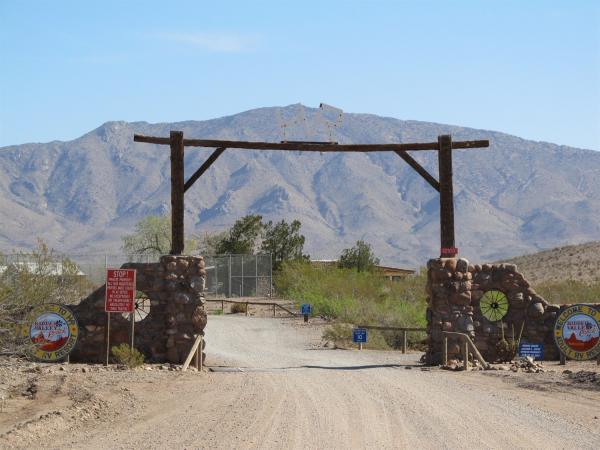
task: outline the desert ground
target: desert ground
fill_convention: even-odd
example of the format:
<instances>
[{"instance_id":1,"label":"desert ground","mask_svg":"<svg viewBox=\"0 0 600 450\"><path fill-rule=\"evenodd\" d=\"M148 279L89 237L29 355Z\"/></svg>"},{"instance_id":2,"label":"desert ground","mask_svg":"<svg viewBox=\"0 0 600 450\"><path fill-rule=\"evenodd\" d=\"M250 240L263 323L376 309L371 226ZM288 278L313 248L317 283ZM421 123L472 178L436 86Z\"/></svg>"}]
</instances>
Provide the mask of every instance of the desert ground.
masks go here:
<instances>
[{"instance_id":1,"label":"desert ground","mask_svg":"<svg viewBox=\"0 0 600 450\"><path fill-rule=\"evenodd\" d=\"M421 366L421 354L332 348L321 340L324 323L314 322L307 325L296 319L226 315L208 317L206 368L200 373L193 369L184 373L171 365L146 365L134 370L79 364L39 364L4 358L0 363L0 448L8 448L160 448L311 448L591 448L600 448L600 371L595 362L544 363L543 373L503 370L456 372Z\"/></svg>"}]
</instances>

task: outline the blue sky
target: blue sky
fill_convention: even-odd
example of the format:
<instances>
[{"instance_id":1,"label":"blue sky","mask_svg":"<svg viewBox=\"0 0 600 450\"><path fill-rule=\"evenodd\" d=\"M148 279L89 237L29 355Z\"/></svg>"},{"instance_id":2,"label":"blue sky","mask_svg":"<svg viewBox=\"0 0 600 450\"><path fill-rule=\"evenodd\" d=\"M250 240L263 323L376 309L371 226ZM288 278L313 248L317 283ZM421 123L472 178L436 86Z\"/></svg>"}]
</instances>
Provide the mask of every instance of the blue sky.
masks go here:
<instances>
[{"instance_id":1,"label":"blue sky","mask_svg":"<svg viewBox=\"0 0 600 450\"><path fill-rule=\"evenodd\" d=\"M324 101L350 112L365 112L405 119L431 121L507 132L526 138L600 150L600 1L556 1L425 1L224 1L35 1L0 0L0 146L30 142L72 139L110 120L159 122L208 119L259 107L301 103L313 107Z\"/></svg>"}]
</instances>

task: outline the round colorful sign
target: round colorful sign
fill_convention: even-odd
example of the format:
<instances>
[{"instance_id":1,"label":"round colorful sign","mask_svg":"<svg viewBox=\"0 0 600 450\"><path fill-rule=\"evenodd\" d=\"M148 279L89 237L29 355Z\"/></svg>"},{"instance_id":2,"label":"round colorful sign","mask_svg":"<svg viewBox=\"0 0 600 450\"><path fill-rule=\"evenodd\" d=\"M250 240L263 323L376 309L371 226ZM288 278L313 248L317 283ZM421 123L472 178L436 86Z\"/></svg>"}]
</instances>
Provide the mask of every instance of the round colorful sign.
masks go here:
<instances>
[{"instance_id":1,"label":"round colorful sign","mask_svg":"<svg viewBox=\"0 0 600 450\"><path fill-rule=\"evenodd\" d=\"M29 315L28 326L23 331L29 346L28 352L30 356L41 361L55 361L63 359L72 351L76 343L79 329L76 319L72 312L66 306L55 304L45 304L35 308Z\"/></svg>"},{"instance_id":2,"label":"round colorful sign","mask_svg":"<svg viewBox=\"0 0 600 450\"><path fill-rule=\"evenodd\" d=\"M600 311L595 308L588 305L574 305L561 312L556 321L554 328L554 333L555 341L560 350L563 354L571 359L578 360L587 360L596 358L600 353Z\"/></svg>"}]
</instances>

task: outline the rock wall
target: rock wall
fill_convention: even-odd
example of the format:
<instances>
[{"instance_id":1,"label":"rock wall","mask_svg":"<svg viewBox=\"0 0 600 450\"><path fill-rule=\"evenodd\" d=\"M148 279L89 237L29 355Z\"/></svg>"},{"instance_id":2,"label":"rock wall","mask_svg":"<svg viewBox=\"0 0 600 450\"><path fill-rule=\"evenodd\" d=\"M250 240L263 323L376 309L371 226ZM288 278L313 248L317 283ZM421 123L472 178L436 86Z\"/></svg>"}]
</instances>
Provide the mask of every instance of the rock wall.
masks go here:
<instances>
[{"instance_id":1,"label":"rock wall","mask_svg":"<svg viewBox=\"0 0 600 450\"><path fill-rule=\"evenodd\" d=\"M522 341L544 344L544 359L559 359L559 352L554 342L553 328L560 306L550 304L537 294L513 264L485 265L471 265L466 259L450 258L431 259L427 264L428 272L427 288L428 302L427 315L428 347L425 361L429 364L440 364L442 359L443 331L454 331L468 334L487 361L493 362L502 357L502 348L498 344L502 336L502 327L506 339L511 341L513 329L517 337L523 325ZM486 291L497 290L505 294L509 302L508 313L499 321L491 322L483 316L480 307L480 301ZM448 346L449 358L457 357L460 353L459 341L450 339Z\"/></svg>"},{"instance_id":2,"label":"rock wall","mask_svg":"<svg viewBox=\"0 0 600 450\"><path fill-rule=\"evenodd\" d=\"M127 269L136 269L137 290L143 292L149 299L149 310L147 316L135 324L135 347L145 355L147 361L180 363L184 361L198 335L203 334L207 321L203 294L206 276L204 259L200 257L182 256L163 256L158 263L126 263L121 268ZM77 344L71 356L71 361L104 362L106 355L106 335L107 315L104 311L105 295L105 287L103 286L72 308L79 323L80 333ZM131 323L129 318L117 313L112 313L110 323L110 346L130 342Z\"/></svg>"}]
</instances>

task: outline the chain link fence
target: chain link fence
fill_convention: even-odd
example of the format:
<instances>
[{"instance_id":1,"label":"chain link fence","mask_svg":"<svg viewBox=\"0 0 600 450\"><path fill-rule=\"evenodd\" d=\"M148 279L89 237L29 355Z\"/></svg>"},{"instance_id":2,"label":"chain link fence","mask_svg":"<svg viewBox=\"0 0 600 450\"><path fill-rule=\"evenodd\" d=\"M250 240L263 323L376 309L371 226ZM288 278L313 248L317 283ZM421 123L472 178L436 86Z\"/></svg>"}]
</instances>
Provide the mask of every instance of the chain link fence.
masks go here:
<instances>
[{"instance_id":1,"label":"chain link fence","mask_svg":"<svg viewBox=\"0 0 600 450\"><path fill-rule=\"evenodd\" d=\"M207 275L206 294L211 297L270 297L273 291L272 282L272 256L268 254L260 254L258 255L232 255L205 257Z\"/></svg>"},{"instance_id":2,"label":"chain link fence","mask_svg":"<svg viewBox=\"0 0 600 450\"><path fill-rule=\"evenodd\" d=\"M106 268L119 268L127 262L144 263L156 263L161 256L113 254L32 254L16 253L7 255L0 255L0 287L11 285L11 296L30 295L32 280L45 285L47 291L52 286L52 293L38 289L37 296L50 295L44 302L40 297L39 302L74 303L105 284ZM207 276L206 291L207 296L228 297L263 297L272 295L272 259L270 254L249 255L238 255L209 256L205 258Z\"/></svg>"}]
</instances>

